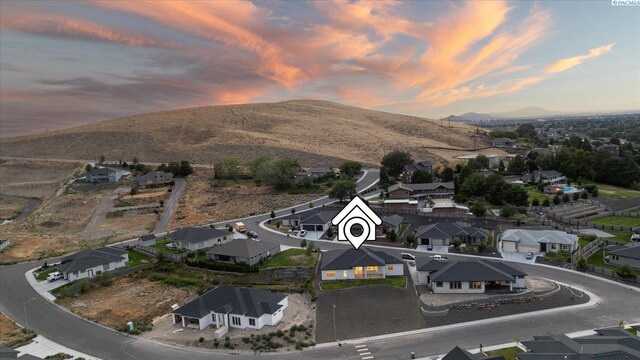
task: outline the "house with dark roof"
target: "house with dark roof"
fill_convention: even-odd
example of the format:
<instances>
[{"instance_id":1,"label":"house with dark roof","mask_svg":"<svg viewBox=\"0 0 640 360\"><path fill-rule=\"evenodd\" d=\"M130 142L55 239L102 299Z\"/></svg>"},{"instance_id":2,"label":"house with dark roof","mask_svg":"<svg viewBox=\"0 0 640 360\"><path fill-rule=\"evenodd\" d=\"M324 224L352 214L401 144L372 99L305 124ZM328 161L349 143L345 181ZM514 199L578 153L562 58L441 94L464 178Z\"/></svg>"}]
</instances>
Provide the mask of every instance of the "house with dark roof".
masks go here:
<instances>
[{"instance_id":1,"label":"house with dark roof","mask_svg":"<svg viewBox=\"0 0 640 360\"><path fill-rule=\"evenodd\" d=\"M473 354L457 346L453 349L442 358L442 360L503 360L506 359L502 356L488 356L481 353L477 354Z\"/></svg>"},{"instance_id":2,"label":"house with dark roof","mask_svg":"<svg viewBox=\"0 0 640 360\"><path fill-rule=\"evenodd\" d=\"M331 221L338 212L338 210L325 209L321 207L285 216L276 220L282 221L282 225L290 226L294 229L298 229L308 231L319 231L326 232L331 225Z\"/></svg>"},{"instance_id":3,"label":"house with dark roof","mask_svg":"<svg viewBox=\"0 0 640 360\"><path fill-rule=\"evenodd\" d=\"M227 231L208 227L186 227L167 234L166 237L172 239L174 247L190 251L194 251L206 248L210 248L214 246L223 244L233 239L233 234Z\"/></svg>"},{"instance_id":4,"label":"house with dark roof","mask_svg":"<svg viewBox=\"0 0 640 360\"><path fill-rule=\"evenodd\" d=\"M507 264L503 262L482 260L467 260L463 261L435 260L430 257L416 257L416 269L418 276L418 284L428 285L434 293L485 293L487 289L520 289L526 287L525 280L526 273L517 264Z\"/></svg>"},{"instance_id":5,"label":"house with dark roof","mask_svg":"<svg viewBox=\"0 0 640 360\"><path fill-rule=\"evenodd\" d=\"M437 198L448 198L453 196L455 188L453 182L438 183L420 183L416 184L402 183L398 183L388 187L389 198L394 199L420 199L430 197L434 199Z\"/></svg>"},{"instance_id":6,"label":"house with dark roof","mask_svg":"<svg viewBox=\"0 0 640 360\"><path fill-rule=\"evenodd\" d=\"M101 167L97 167L85 173L85 181L91 183L116 183L125 175L125 171L120 169L115 168Z\"/></svg>"},{"instance_id":7,"label":"house with dark roof","mask_svg":"<svg viewBox=\"0 0 640 360\"><path fill-rule=\"evenodd\" d=\"M416 234L419 244L438 246L448 246L457 240L462 243L471 244L475 244L486 243L488 239L488 231L484 229L473 227L471 225L464 223L436 223L422 226L417 230Z\"/></svg>"},{"instance_id":8,"label":"house with dark roof","mask_svg":"<svg viewBox=\"0 0 640 360\"><path fill-rule=\"evenodd\" d=\"M129 260L127 251L113 247L104 247L96 249L88 249L62 258L60 263L57 267L62 274L65 280L73 281L85 278L90 278L98 275L104 272L121 268L126 266Z\"/></svg>"},{"instance_id":9,"label":"house with dark roof","mask_svg":"<svg viewBox=\"0 0 640 360\"><path fill-rule=\"evenodd\" d=\"M517 252L524 253L528 252L537 253L557 252L572 253L578 248L578 236L573 234L569 234L565 232L556 230L538 230L516 229L508 229L498 236L499 251L504 252Z\"/></svg>"},{"instance_id":10,"label":"house with dark roof","mask_svg":"<svg viewBox=\"0 0 640 360\"><path fill-rule=\"evenodd\" d=\"M416 171L421 170L426 170L430 172L432 171L433 167L432 163L428 161L420 161L404 168L401 173L402 181L406 183L411 183L412 181L413 175Z\"/></svg>"},{"instance_id":11,"label":"house with dark roof","mask_svg":"<svg viewBox=\"0 0 640 360\"><path fill-rule=\"evenodd\" d=\"M611 265L622 266L627 265L631 267L636 269L640 269L640 244L635 242L631 242L614 250L608 252L605 256L605 261Z\"/></svg>"},{"instance_id":12,"label":"house with dark roof","mask_svg":"<svg viewBox=\"0 0 640 360\"><path fill-rule=\"evenodd\" d=\"M335 173L331 168L323 167L316 167L314 168L310 168L304 171L297 172L294 176L294 182L297 184L301 182L306 179L312 182L317 179L330 173Z\"/></svg>"},{"instance_id":13,"label":"house with dark roof","mask_svg":"<svg viewBox=\"0 0 640 360\"><path fill-rule=\"evenodd\" d=\"M500 138L494 138L492 142L492 146L499 147L515 148L516 146L516 140L510 138L502 137Z\"/></svg>"},{"instance_id":14,"label":"house with dark roof","mask_svg":"<svg viewBox=\"0 0 640 360\"><path fill-rule=\"evenodd\" d=\"M376 231L378 236L383 236L393 230L397 234L399 233L402 224L405 218L397 214L391 214L393 215L382 216L382 224L380 227L376 227Z\"/></svg>"},{"instance_id":15,"label":"house with dark roof","mask_svg":"<svg viewBox=\"0 0 640 360\"><path fill-rule=\"evenodd\" d=\"M211 260L221 262L228 262L232 263L253 265L257 264L260 260L268 258L280 252L280 245L275 243L251 238L245 239L235 239L219 246L215 246L207 251L207 257Z\"/></svg>"},{"instance_id":16,"label":"house with dark roof","mask_svg":"<svg viewBox=\"0 0 640 360\"><path fill-rule=\"evenodd\" d=\"M640 360L640 337L634 335L621 328L595 329L596 334L582 337L570 338L565 335L550 335L534 336L533 340L521 341L521 343L528 351L516 354L517 360L574 360L593 359L636 360Z\"/></svg>"},{"instance_id":17,"label":"house with dark roof","mask_svg":"<svg viewBox=\"0 0 640 360\"><path fill-rule=\"evenodd\" d=\"M332 250L322 253L321 265L320 266L322 280L330 281L332 280L385 278L389 276L404 276L404 268L403 261L383 251L366 248L361 247L357 250L353 248Z\"/></svg>"},{"instance_id":18,"label":"house with dark roof","mask_svg":"<svg viewBox=\"0 0 640 360\"><path fill-rule=\"evenodd\" d=\"M539 183L550 185L567 184L566 176L555 170L539 171L537 170L532 173L527 173L522 176L522 181L525 182L538 184Z\"/></svg>"},{"instance_id":19,"label":"house with dark roof","mask_svg":"<svg viewBox=\"0 0 640 360\"><path fill-rule=\"evenodd\" d=\"M143 175L135 177L132 181L133 187L140 188L148 188L164 186L170 185L173 178L173 174L168 172L160 171L151 171Z\"/></svg>"},{"instance_id":20,"label":"house with dark roof","mask_svg":"<svg viewBox=\"0 0 640 360\"><path fill-rule=\"evenodd\" d=\"M224 334L229 328L250 329L260 329L266 325L273 326L282 320L285 310L288 306L288 299L287 295L254 288L243 288L221 285L185 304L172 312L173 324L179 324L184 328L193 328L202 330L209 326L224 330L215 334Z\"/></svg>"}]
</instances>

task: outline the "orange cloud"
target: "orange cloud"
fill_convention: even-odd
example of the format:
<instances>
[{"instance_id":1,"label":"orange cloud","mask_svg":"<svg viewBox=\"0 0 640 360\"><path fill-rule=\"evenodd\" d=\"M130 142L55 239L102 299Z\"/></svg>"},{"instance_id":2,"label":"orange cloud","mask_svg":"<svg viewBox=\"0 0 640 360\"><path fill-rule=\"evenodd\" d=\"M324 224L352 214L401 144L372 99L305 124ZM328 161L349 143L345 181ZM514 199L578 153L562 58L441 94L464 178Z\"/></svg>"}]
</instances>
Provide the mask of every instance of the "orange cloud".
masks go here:
<instances>
[{"instance_id":1,"label":"orange cloud","mask_svg":"<svg viewBox=\"0 0 640 360\"><path fill-rule=\"evenodd\" d=\"M577 66L590 59L596 58L600 56L608 53L612 51L615 43L610 43L610 44L603 46L591 49L586 55L581 55L562 59L546 67L545 71L550 74L565 71Z\"/></svg>"}]
</instances>

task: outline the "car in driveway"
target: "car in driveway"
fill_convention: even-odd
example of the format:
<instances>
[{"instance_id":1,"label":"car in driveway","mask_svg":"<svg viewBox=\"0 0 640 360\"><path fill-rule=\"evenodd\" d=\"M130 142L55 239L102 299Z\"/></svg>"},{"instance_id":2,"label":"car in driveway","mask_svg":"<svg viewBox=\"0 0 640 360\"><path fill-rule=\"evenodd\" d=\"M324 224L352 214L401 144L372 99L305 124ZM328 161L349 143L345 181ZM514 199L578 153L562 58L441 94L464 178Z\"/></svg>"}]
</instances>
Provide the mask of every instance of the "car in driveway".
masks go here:
<instances>
[{"instance_id":1,"label":"car in driveway","mask_svg":"<svg viewBox=\"0 0 640 360\"><path fill-rule=\"evenodd\" d=\"M307 232L305 230L301 230L300 232L299 230L298 236L303 237L305 236Z\"/></svg>"},{"instance_id":2,"label":"car in driveway","mask_svg":"<svg viewBox=\"0 0 640 360\"><path fill-rule=\"evenodd\" d=\"M47 281L49 282L52 282L63 278L63 274L60 272L52 272L54 273L50 273L47 277Z\"/></svg>"},{"instance_id":3,"label":"car in driveway","mask_svg":"<svg viewBox=\"0 0 640 360\"><path fill-rule=\"evenodd\" d=\"M432 244L428 244L427 246L427 250L430 251L434 250L433 249L433 245Z\"/></svg>"},{"instance_id":4,"label":"car in driveway","mask_svg":"<svg viewBox=\"0 0 640 360\"><path fill-rule=\"evenodd\" d=\"M415 261L415 256L411 254L407 253L401 253L401 258L404 260Z\"/></svg>"},{"instance_id":5,"label":"car in driveway","mask_svg":"<svg viewBox=\"0 0 640 360\"><path fill-rule=\"evenodd\" d=\"M533 259L533 253L531 252L527 252L526 255L526 259L529 260Z\"/></svg>"},{"instance_id":6,"label":"car in driveway","mask_svg":"<svg viewBox=\"0 0 640 360\"><path fill-rule=\"evenodd\" d=\"M257 238L258 236L258 234L254 231L248 231L247 234L248 237L253 238Z\"/></svg>"}]
</instances>

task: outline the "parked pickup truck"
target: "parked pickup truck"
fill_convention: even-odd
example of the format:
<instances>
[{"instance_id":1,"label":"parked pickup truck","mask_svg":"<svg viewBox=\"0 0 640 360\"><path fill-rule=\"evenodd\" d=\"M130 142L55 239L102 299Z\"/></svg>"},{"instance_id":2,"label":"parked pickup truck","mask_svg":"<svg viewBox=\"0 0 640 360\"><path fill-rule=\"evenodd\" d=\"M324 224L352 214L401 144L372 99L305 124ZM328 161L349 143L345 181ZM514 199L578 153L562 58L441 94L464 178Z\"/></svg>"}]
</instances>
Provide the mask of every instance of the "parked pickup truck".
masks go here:
<instances>
[{"instance_id":1,"label":"parked pickup truck","mask_svg":"<svg viewBox=\"0 0 640 360\"><path fill-rule=\"evenodd\" d=\"M54 273L50 273L47 277L47 281L49 282L52 282L63 278L63 274L60 272L52 272Z\"/></svg>"},{"instance_id":2,"label":"parked pickup truck","mask_svg":"<svg viewBox=\"0 0 640 360\"><path fill-rule=\"evenodd\" d=\"M445 257L444 257L440 255L434 255L433 258L435 260L446 260L449 258Z\"/></svg>"}]
</instances>

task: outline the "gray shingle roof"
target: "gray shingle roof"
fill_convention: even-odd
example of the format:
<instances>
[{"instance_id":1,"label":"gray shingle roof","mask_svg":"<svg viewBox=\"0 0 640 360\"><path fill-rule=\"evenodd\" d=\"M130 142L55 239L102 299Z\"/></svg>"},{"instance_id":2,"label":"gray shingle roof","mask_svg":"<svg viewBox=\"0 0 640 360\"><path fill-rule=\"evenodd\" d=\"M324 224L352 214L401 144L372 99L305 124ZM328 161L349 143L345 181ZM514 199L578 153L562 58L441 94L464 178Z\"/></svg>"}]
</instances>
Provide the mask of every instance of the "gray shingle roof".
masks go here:
<instances>
[{"instance_id":1,"label":"gray shingle roof","mask_svg":"<svg viewBox=\"0 0 640 360\"><path fill-rule=\"evenodd\" d=\"M546 360L561 360L565 359L574 360L601 358L605 358L614 360L633 359L640 359L640 338L637 337L621 329L597 329L597 335L588 336L572 339L564 335L538 336L530 341L524 341L521 343L531 351L518 354L518 358L522 360L531 360L535 359Z\"/></svg>"},{"instance_id":2,"label":"gray shingle roof","mask_svg":"<svg viewBox=\"0 0 640 360\"><path fill-rule=\"evenodd\" d=\"M167 237L172 239L175 241L183 241L191 243L197 243L206 241L206 240L218 238L231 235L228 231L222 230L206 227L188 227L181 229L177 230L168 234L167 233Z\"/></svg>"},{"instance_id":3,"label":"gray shingle roof","mask_svg":"<svg viewBox=\"0 0 640 360\"><path fill-rule=\"evenodd\" d=\"M309 220L313 221L315 216L319 216L320 221L324 221L321 223L324 224L328 222L338 213L338 209L325 209L321 207L316 208L278 218L282 220L293 220L297 219L304 223ZM317 222L318 218L315 219Z\"/></svg>"},{"instance_id":4,"label":"gray shingle roof","mask_svg":"<svg viewBox=\"0 0 640 360\"><path fill-rule=\"evenodd\" d=\"M239 257L252 258L261 254L279 247L281 245L271 242L253 239L236 239L224 244L216 246L207 251L207 253L219 255Z\"/></svg>"},{"instance_id":5,"label":"gray shingle roof","mask_svg":"<svg viewBox=\"0 0 640 360\"><path fill-rule=\"evenodd\" d=\"M416 238L451 238L455 236L476 236L480 235L487 236L487 231L483 229L472 227L464 224L456 223L436 223L423 226L418 229L416 233Z\"/></svg>"},{"instance_id":6,"label":"gray shingle roof","mask_svg":"<svg viewBox=\"0 0 640 360\"><path fill-rule=\"evenodd\" d=\"M282 307L277 304L287 297L286 295L272 292L266 290L251 288L239 288L225 285L221 285L182 306L174 312L183 316L195 318L201 318L211 312L222 313L228 313L257 318L264 314L272 314Z\"/></svg>"},{"instance_id":7,"label":"gray shingle roof","mask_svg":"<svg viewBox=\"0 0 640 360\"><path fill-rule=\"evenodd\" d=\"M455 188L453 182L440 182L436 183L426 183L410 184L400 183L392 185L388 189L389 192L399 189L399 188L411 191L415 191L434 190L440 187L444 187L447 189L453 190Z\"/></svg>"},{"instance_id":8,"label":"gray shingle roof","mask_svg":"<svg viewBox=\"0 0 640 360\"><path fill-rule=\"evenodd\" d=\"M640 260L640 245L636 245L634 246L626 246L620 249L608 252L610 256L612 254L621 257L627 258L636 259Z\"/></svg>"},{"instance_id":9,"label":"gray shingle roof","mask_svg":"<svg viewBox=\"0 0 640 360\"><path fill-rule=\"evenodd\" d=\"M135 177L132 181L145 182L151 180L155 181L156 179L156 173L159 173L158 176L167 176L171 175L172 178L172 174L167 173L163 171L151 171L143 175Z\"/></svg>"},{"instance_id":10,"label":"gray shingle roof","mask_svg":"<svg viewBox=\"0 0 640 360\"><path fill-rule=\"evenodd\" d=\"M515 276L526 276L527 274L523 271L521 267L515 264L507 264L503 262L479 260L454 261L450 260L435 260L425 257L418 257L416 260L416 267L417 271L427 271L432 272L430 276L432 281L441 281L445 282L452 281L513 281Z\"/></svg>"},{"instance_id":11,"label":"gray shingle roof","mask_svg":"<svg viewBox=\"0 0 640 360\"><path fill-rule=\"evenodd\" d=\"M421 169L432 169L432 165L433 164L428 161L420 161L409 166L405 167L404 171L409 172L414 172Z\"/></svg>"},{"instance_id":12,"label":"gray shingle roof","mask_svg":"<svg viewBox=\"0 0 640 360\"><path fill-rule=\"evenodd\" d=\"M100 176L104 175L108 175L116 172L115 171L115 170L108 168L103 167L99 168L95 168L87 172L86 175L91 176L95 176L100 175Z\"/></svg>"},{"instance_id":13,"label":"gray shingle roof","mask_svg":"<svg viewBox=\"0 0 640 360\"><path fill-rule=\"evenodd\" d=\"M394 227L399 227L404 219L402 216L395 214L387 216L386 216L382 218L382 223L390 225Z\"/></svg>"},{"instance_id":14,"label":"gray shingle roof","mask_svg":"<svg viewBox=\"0 0 640 360\"><path fill-rule=\"evenodd\" d=\"M112 247L103 247L105 248L92 249L88 249L65 257L61 259L61 263L58 267L59 271L70 273L88 269L94 267L120 261L128 251Z\"/></svg>"},{"instance_id":15,"label":"gray shingle roof","mask_svg":"<svg viewBox=\"0 0 640 360\"><path fill-rule=\"evenodd\" d=\"M322 253L321 270L337 270L350 269L357 266L383 266L389 264L402 264L401 260L393 256L382 251L365 248L356 249L351 248L347 249L340 249L327 251Z\"/></svg>"},{"instance_id":16,"label":"gray shingle roof","mask_svg":"<svg viewBox=\"0 0 640 360\"><path fill-rule=\"evenodd\" d=\"M536 230L514 229L508 229L501 236L501 240L505 241L513 241L523 245L537 245L541 243L553 243L570 245L576 243L578 239L578 235L568 234L562 231L550 230Z\"/></svg>"},{"instance_id":17,"label":"gray shingle roof","mask_svg":"<svg viewBox=\"0 0 640 360\"><path fill-rule=\"evenodd\" d=\"M444 356L442 360L476 360L480 358L476 355L471 353L457 346Z\"/></svg>"}]
</instances>

